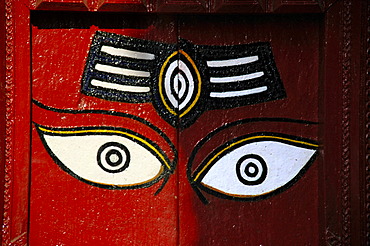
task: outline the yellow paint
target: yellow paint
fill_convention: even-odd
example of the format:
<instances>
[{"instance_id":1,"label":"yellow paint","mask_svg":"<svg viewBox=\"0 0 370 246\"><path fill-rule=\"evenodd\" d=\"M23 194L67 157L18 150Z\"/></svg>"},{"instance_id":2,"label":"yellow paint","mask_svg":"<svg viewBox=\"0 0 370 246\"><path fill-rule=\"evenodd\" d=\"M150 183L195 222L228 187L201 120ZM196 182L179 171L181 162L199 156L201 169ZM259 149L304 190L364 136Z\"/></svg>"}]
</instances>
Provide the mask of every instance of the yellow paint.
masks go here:
<instances>
[{"instance_id":1,"label":"yellow paint","mask_svg":"<svg viewBox=\"0 0 370 246\"><path fill-rule=\"evenodd\" d=\"M171 167L162 154L152 145L143 139L139 137L129 133L121 131L116 130L102 129L81 130L74 131L62 130L52 130L41 127L38 127L41 131L51 133L68 135L69 134L91 133L113 133L123 135L125 135L139 141L139 142L143 143L151 149L160 157L167 167L171 170Z\"/></svg>"},{"instance_id":2,"label":"yellow paint","mask_svg":"<svg viewBox=\"0 0 370 246\"><path fill-rule=\"evenodd\" d=\"M211 186L205 184L201 182L201 184L209 189L222 194L229 196L231 196L239 198L249 198L261 196L268 194L275 191L277 189L272 190L268 192L263 193L255 195L241 195L228 193L215 188Z\"/></svg>"},{"instance_id":3,"label":"yellow paint","mask_svg":"<svg viewBox=\"0 0 370 246\"><path fill-rule=\"evenodd\" d=\"M303 145L315 147L320 147L316 144L308 143L307 142L290 139L281 137L273 136L255 136L247 138L238 141L228 146L224 149L219 152L207 162L207 163L202 169L196 176L194 180L195 182L199 177L216 158L224 152L229 149L236 145L244 142L247 141L255 139L265 139L263 138L276 139L283 140L295 143L303 144Z\"/></svg>"},{"instance_id":4,"label":"yellow paint","mask_svg":"<svg viewBox=\"0 0 370 246\"><path fill-rule=\"evenodd\" d=\"M164 70L168 64L169 60L174 56L180 53L185 56L185 57L191 64L197 76L198 82L198 90L195 98L191 105L181 114L180 113L180 118L187 114L194 106L198 100L200 96L201 90L201 83L202 83L200 74L194 62L188 54L182 50L180 50L172 53L166 60L163 64L160 71L159 78L159 82L158 87L159 85L159 91L161 99L164 105L169 112L174 115L177 115L177 113L171 109L167 103L166 103L163 92L162 81Z\"/></svg>"},{"instance_id":5,"label":"yellow paint","mask_svg":"<svg viewBox=\"0 0 370 246\"><path fill-rule=\"evenodd\" d=\"M92 183L103 185L111 186L124 187L130 187L142 185L150 182L153 181L159 177L163 172L163 166L161 166L161 168L157 175L154 177L148 180L138 183L133 184L117 185L103 183L95 182L97 181L92 181L88 179L83 179Z\"/></svg>"}]
</instances>

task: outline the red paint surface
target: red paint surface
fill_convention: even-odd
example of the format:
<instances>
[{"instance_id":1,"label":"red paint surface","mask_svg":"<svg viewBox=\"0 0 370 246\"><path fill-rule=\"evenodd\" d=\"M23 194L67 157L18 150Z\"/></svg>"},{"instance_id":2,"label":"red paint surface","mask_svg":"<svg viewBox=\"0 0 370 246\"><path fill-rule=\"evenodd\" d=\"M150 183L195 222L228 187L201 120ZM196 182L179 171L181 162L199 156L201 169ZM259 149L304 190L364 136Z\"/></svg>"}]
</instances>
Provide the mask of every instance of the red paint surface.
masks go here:
<instances>
[{"instance_id":1,"label":"red paint surface","mask_svg":"<svg viewBox=\"0 0 370 246\"><path fill-rule=\"evenodd\" d=\"M351 245L366 245L367 224L360 222L368 213L365 202L360 204L359 198L365 199L365 168L357 166L359 158L365 164L365 157L359 155L358 144L366 142L359 129L368 121L358 113L368 100L365 93L358 93L361 80L364 86L365 62L358 64L359 55L366 53L360 42L366 43L359 32L366 30L367 4L363 1L339 1L322 15L306 16L210 16L204 18L160 16L121 14L105 14L87 15L76 12L69 21L60 13L51 12L48 18L43 18L41 12L33 11L33 17L40 17L42 25L33 18L32 41L30 46L29 10L23 2L7 1L7 29L6 66L0 70L6 72L6 93L5 108L6 138L1 145L5 150L6 174L2 241L4 245L24 245L28 240L29 245L256 245L342 244L350 239ZM79 93L82 71L92 35L97 29L175 44L178 34L196 44L230 44L260 41L271 41L277 65L288 95L286 99L236 109L205 112L194 125L178 134L156 114L151 105L129 105L87 97ZM153 195L160 183L143 190L105 190L82 183L61 170L47 154L30 121L52 126L79 126L103 123L108 125L134 127L143 134L152 132L116 117L71 116L41 110L30 105L30 96L50 106L78 109L112 109L139 115L156 124L173 139L181 155L177 170L158 196ZM266 115L320 121L319 129L280 124L248 124L213 139L202 151L204 156L232 136L255 131L273 131L316 139L325 144L324 151L301 180L288 190L266 200L255 202L239 202L219 199L206 194L211 204L204 206L191 188L185 174L188 156L194 145L210 131L228 122L244 118L261 117ZM231 3L218 1L218 10L213 10L215 5L208 5L208 11L223 11L223 3L228 12L255 12L263 9L267 12L318 12L329 8L334 1L292 1L270 0L266 1L248 1L243 9L241 1ZM55 10L76 10L76 5L54 1L38 1L39 7ZM202 12L198 1L193 7L189 2L176 11ZM32 92L30 86L30 47L32 47ZM348 162L352 172L349 178L342 173ZM161 11L147 0L147 11ZM69 1L77 3L77 8L87 9L82 1ZM104 2L110 9L117 2L108 0ZM143 11L139 2L132 11ZM350 132L341 132L348 123ZM351 149L349 157L341 154ZM97 8L98 4L90 4L92 9ZM31 1L34 9L37 1ZM30 187L28 180L30 171L31 175ZM311 2L307 8L302 5ZM30 131L33 139L30 145ZM253 5L258 8L247 8Z\"/></svg>"},{"instance_id":2,"label":"red paint surface","mask_svg":"<svg viewBox=\"0 0 370 246\"><path fill-rule=\"evenodd\" d=\"M106 190L88 185L74 178L59 168L45 150L33 126L32 149L30 243L41 245L61 244L72 245L141 245L145 244L156 245L261 245L279 242L283 245L312 244L318 244L318 160L298 183L283 193L262 201L252 202L230 201L206 195L210 205L203 204L192 189L186 174L188 158L196 143L210 132L226 123L248 118L275 117L318 121L318 61L319 57L318 20L311 17L297 17L292 18L282 17L237 18L217 17L182 17L176 20L169 18L161 20L143 16L145 25L131 28L111 29L92 25L85 29L45 28L41 25L32 28L33 98L49 107L75 109L96 109L111 110L132 114L150 121L165 132L177 146L180 155L177 169L158 196L153 195L160 186L161 181L149 188L133 190ZM286 99L226 110L206 111L193 125L179 133L160 118L151 103L133 104L108 101L83 95L80 91L82 74L92 36L96 30L100 30L163 42L175 43L178 37L185 38L196 44L227 45L267 41L271 43L277 66L287 92ZM154 140L171 156L171 151L162 143L160 138L135 121L114 116L94 115L71 115L47 111L34 106L32 110L34 123L52 127L111 126L128 128ZM255 132L268 131L293 135L318 140L318 128L294 124L270 122L246 124L229 129L213 139L200 151L200 155L206 156L215 148L234 137ZM285 26L284 30L278 30L279 26ZM179 26L178 33L175 27L177 22Z\"/></svg>"},{"instance_id":3,"label":"red paint surface","mask_svg":"<svg viewBox=\"0 0 370 246\"><path fill-rule=\"evenodd\" d=\"M160 188L162 181L148 188L132 190L108 190L88 185L74 178L59 168L45 150L33 126L32 144L33 148L31 186L30 245L144 245L149 242L154 245L174 245L177 241L177 204L176 200L177 182L176 175L167 183L164 190L157 197L153 194ZM92 36L98 28L92 25L89 29L45 29L34 27L32 31L33 36L33 98L50 107L74 109L93 109L112 110L132 114L148 120L158 126L176 144L176 131L160 118L152 106L148 104L129 104L107 101L80 94L81 78ZM33 107L33 121L42 125L56 127L101 126L123 127L137 132L155 141L168 156L173 159L173 153L163 139L147 127L130 119L114 116L86 114L71 115L43 110L37 107ZM161 21L154 21L148 18L148 27L137 29L112 29L104 30L134 37L150 39L154 37L163 42L175 42L174 25L169 19L164 26L158 26ZM166 35L160 34L165 31Z\"/></svg>"},{"instance_id":4,"label":"red paint surface","mask_svg":"<svg viewBox=\"0 0 370 246\"><path fill-rule=\"evenodd\" d=\"M318 121L318 82L319 46L318 19L310 17L249 17L216 17L212 18L184 17L180 22L179 32L181 37L198 44L208 44L212 45L223 44L227 45L265 41L269 41L287 94L285 99L227 110L218 110L205 112L192 126L180 133L179 137L180 153L180 160L185 163L195 144L209 132L227 123L241 119L265 117L278 117ZM261 201L249 202L231 201L205 195L210 202L207 206L202 204L194 192L187 192L190 188L184 176L180 175L180 239L181 245L187 245L189 235L188 228L192 227L191 232L197 235L197 245L303 245L315 245L319 244L318 231L318 196L319 192L318 179L320 162L316 160L307 173L291 188L273 197ZM209 155L214 149L232 138L255 132L273 132L289 134L317 140L318 136L318 128L288 123L264 122L259 122L236 126L211 140L199 153L204 156ZM185 166L180 163L178 169L180 173L185 172ZM192 226L195 220L197 226ZM203 32L198 30L208 30Z\"/></svg>"}]
</instances>

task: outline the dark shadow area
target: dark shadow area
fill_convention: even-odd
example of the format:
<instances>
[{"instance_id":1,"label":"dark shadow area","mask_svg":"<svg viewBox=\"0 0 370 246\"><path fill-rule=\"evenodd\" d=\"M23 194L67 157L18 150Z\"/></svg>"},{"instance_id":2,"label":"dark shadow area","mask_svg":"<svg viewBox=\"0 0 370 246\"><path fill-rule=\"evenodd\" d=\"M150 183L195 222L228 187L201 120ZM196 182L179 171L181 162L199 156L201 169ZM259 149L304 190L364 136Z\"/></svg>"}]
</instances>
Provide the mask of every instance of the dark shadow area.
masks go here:
<instances>
[{"instance_id":1,"label":"dark shadow area","mask_svg":"<svg viewBox=\"0 0 370 246\"><path fill-rule=\"evenodd\" d=\"M154 21L160 18L158 15L154 14L125 13L99 12L101 13L91 12L71 12L49 11L31 11L31 21L32 25L37 27L40 29L87 29L92 26L96 26L102 29L145 29Z\"/></svg>"},{"instance_id":2,"label":"dark shadow area","mask_svg":"<svg viewBox=\"0 0 370 246\"><path fill-rule=\"evenodd\" d=\"M296 14L286 15L272 14L267 16L265 15L253 14L247 15L225 14L213 14L209 15L205 14L166 14L144 13L131 13L109 12L90 12L46 11L31 11L31 24L41 29L67 29L71 28L76 29L85 29L89 28L93 25L103 29L144 29L151 25L155 21L160 21L166 19L170 16L178 16L180 23L185 23L189 21L199 21L217 23L222 23L227 22L236 24L248 22L252 23L257 22L261 23L262 22L268 23L273 22L283 22L295 20L299 21L303 20L319 20L324 15L320 14Z\"/></svg>"}]
</instances>

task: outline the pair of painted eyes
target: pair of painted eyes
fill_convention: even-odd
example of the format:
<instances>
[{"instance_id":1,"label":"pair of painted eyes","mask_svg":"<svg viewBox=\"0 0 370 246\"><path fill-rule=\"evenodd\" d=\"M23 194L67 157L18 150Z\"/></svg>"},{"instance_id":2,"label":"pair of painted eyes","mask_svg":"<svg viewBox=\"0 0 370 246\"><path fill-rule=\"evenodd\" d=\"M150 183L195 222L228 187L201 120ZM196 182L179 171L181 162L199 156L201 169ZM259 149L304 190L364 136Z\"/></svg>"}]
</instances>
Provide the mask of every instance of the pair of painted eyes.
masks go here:
<instances>
[{"instance_id":1,"label":"pair of painted eyes","mask_svg":"<svg viewBox=\"0 0 370 246\"><path fill-rule=\"evenodd\" d=\"M103 188L114 189L129 189L149 187L170 174L175 166L156 144L142 136L125 129L82 128L68 129L59 129L36 126L45 147L53 158L63 169L74 177L86 183ZM226 143L211 153L195 171L190 175L191 183L212 194L227 198L237 198L248 199L252 197L262 197L293 183L313 160L318 147L315 143L304 140L299 140L275 134L260 133L241 137Z\"/></svg>"}]
</instances>

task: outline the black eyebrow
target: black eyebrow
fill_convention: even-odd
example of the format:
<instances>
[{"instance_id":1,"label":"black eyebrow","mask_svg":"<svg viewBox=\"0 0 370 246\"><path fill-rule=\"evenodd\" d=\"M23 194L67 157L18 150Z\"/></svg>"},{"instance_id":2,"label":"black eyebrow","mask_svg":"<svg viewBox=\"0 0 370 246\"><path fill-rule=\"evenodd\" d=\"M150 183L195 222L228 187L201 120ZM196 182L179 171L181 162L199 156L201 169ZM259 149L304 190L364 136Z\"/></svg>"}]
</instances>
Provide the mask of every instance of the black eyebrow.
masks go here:
<instances>
[{"instance_id":1,"label":"black eyebrow","mask_svg":"<svg viewBox=\"0 0 370 246\"><path fill-rule=\"evenodd\" d=\"M137 121L149 127L153 130L164 139L173 151L174 155L173 166L173 170L175 170L176 165L177 167L178 155L177 150L175 146L168 136L156 126L150 122L146 120L135 115L130 114L121 112L102 110L84 110L64 109L56 108L44 105L44 104L40 102L35 99L32 99L32 103L41 108L47 110L59 113L81 114L88 114L86 113L95 114L99 114L115 116L132 119Z\"/></svg>"},{"instance_id":2,"label":"black eyebrow","mask_svg":"<svg viewBox=\"0 0 370 246\"><path fill-rule=\"evenodd\" d=\"M215 135L224 130L235 126L244 124L248 123L259 122L282 122L293 123L309 125L317 125L320 123L318 122L311 121L305 120L286 118L280 118L276 117L274 118L266 117L263 117L259 118L249 118L236 121L228 123L226 123L220 127L210 132L207 136L197 143L192 152L193 155L194 150L198 149L207 142L211 138Z\"/></svg>"},{"instance_id":3,"label":"black eyebrow","mask_svg":"<svg viewBox=\"0 0 370 246\"><path fill-rule=\"evenodd\" d=\"M287 98L286 92L274 59L272 48L270 42L259 42L235 45L197 45L182 38L176 43L172 44L131 37L119 34L101 31L97 31L93 36L81 81L81 93L106 100L130 103L152 103L158 114L173 127L181 129L188 128L205 112L210 110L234 108ZM185 97L179 97L174 86L174 74L183 74L184 85ZM170 67L176 62L182 61L188 72L184 73L183 69ZM167 87L171 92L164 93L162 87Z\"/></svg>"}]
</instances>

